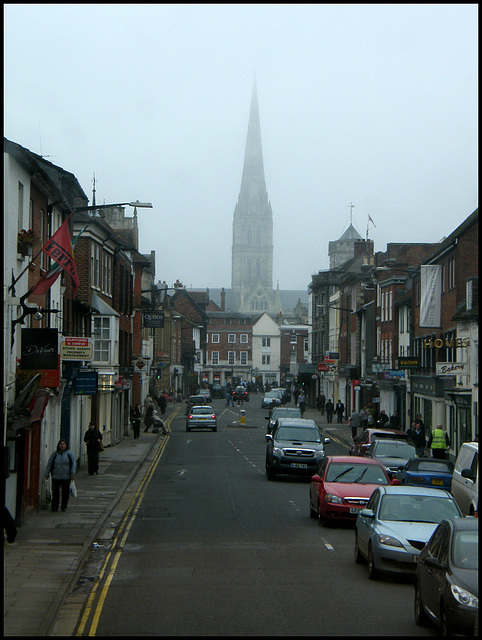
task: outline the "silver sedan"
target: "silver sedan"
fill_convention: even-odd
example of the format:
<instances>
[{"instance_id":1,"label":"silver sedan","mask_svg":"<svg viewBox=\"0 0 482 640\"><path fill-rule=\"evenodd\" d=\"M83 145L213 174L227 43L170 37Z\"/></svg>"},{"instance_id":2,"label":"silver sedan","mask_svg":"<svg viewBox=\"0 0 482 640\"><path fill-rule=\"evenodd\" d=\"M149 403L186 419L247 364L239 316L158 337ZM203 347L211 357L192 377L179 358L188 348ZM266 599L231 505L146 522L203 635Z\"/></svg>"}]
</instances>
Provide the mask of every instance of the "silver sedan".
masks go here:
<instances>
[{"instance_id":1,"label":"silver sedan","mask_svg":"<svg viewBox=\"0 0 482 640\"><path fill-rule=\"evenodd\" d=\"M357 518L355 529L355 562L361 564L368 560L368 574L370 579L376 578L380 571L399 573L414 573L420 552L423 548L437 526L443 519L464 517L452 496L445 490L418 487L398 486L381 486L374 491L367 505L366 509L362 509Z\"/></svg>"},{"instance_id":2,"label":"silver sedan","mask_svg":"<svg viewBox=\"0 0 482 640\"><path fill-rule=\"evenodd\" d=\"M210 429L213 431L217 431L217 418L212 408L212 407L206 405L192 406L186 418L186 431L189 432L194 428L203 428Z\"/></svg>"}]
</instances>

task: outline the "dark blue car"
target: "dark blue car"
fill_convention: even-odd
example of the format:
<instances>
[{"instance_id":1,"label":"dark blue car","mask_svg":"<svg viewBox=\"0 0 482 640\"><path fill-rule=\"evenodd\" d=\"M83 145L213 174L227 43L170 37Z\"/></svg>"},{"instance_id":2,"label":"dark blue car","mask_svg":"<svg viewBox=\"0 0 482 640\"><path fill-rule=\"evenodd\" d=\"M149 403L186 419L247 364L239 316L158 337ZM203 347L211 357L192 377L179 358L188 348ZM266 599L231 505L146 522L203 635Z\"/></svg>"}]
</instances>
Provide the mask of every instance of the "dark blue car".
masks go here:
<instances>
[{"instance_id":1,"label":"dark blue car","mask_svg":"<svg viewBox=\"0 0 482 640\"><path fill-rule=\"evenodd\" d=\"M394 475L399 479L402 485L417 486L445 489L450 491L454 465L452 461L446 460L430 458L412 458L407 462L403 468Z\"/></svg>"}]
</instances>

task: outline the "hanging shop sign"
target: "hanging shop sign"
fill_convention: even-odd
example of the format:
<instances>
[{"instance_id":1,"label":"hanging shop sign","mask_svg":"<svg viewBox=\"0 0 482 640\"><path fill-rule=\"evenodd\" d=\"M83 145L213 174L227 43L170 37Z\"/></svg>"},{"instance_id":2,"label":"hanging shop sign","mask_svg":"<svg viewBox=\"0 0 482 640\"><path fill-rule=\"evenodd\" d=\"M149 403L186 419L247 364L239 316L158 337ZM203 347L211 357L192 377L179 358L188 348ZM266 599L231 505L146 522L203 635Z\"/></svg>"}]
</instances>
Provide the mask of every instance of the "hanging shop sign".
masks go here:
<instances>
[{"instance_id":1,"label":"hanging shop sign","mask_svg":"<svg viewBox=\"0 0 482 640\"><path fill-rule=\"evenodd\" d=\"M93 343L91 338L73 337L65 337L60 343L60 358L67 361L90 361L93 357Z\"/></svg>"},{"instance_id":2,"label":"hanging shop sign","mask_svg":"<svg viewBox=\"0 0 482 640\"><path fill-rule=\"evenodd\" d=\"M449 376L462 375L469 376L469 370L468 363L461 363L454 362L450 363L436 363L436 376Z\"/></svg>"},{"instance_id":3,"label":"hanging shop sign","mask_svg":"<svg viewBox=\"0 0 482 640\"><path fill-rule=\"evenodd\" d=\"M29 329L26 328L21 330L21 355L19 368L23 370L34 370L39 372L42 376L39 386L56 388L60 385L60 359L58 345L58 330L37 328Z\"/></svg>"},{"instance_id":4,"label":"hanging shop sign","mask_svg":"<svg viewBox=\"0 0 482 640\"><path fill-rule=\"evenodd\" d=\"M144 312L143 316L144 322L144 327L153 328L164 328L164 312Z\"/></svg>"},{"instance_id":5,"label":"hanging shop sign","mask_svg":"<svg viewBox=\"0 0 482 640\"><path fill-rule=\"evenodd\" d=\"M34 369L39 370L58 369L58 329L37 329L21 329L21 356L20 369Z\"/></svg>"},{"instance_id":6,"label":"hanging shop sign","mask_svg":"<svg viewBox=\"0 0 482 640\"><path fill-rule=\"evenodd\" d=\"M398 365L399 369L418 369L420 366L419 358L417 357L399 357L398 360Z\"/></svg>"},{"instance_id":7,"label":"hanging shop sign","mask_svg":"<svg viewBox=\"0 0 482 640\"><path fill-rule=\"evenodd\" d=\"M79 370L75 379L74 386L74 395L96 395L98 390L98 375L97 371L91 370L84 370L86 371Z\"/></svg>"}]
</instances>

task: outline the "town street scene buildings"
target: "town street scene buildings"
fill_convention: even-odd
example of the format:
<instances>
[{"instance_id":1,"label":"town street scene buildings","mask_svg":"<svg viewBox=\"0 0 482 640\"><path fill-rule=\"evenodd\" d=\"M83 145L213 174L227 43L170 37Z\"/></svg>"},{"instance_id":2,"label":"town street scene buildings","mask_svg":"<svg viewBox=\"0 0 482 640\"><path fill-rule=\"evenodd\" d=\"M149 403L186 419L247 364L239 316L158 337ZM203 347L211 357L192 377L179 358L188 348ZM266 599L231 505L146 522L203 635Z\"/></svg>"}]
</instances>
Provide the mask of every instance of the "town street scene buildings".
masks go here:
<instances>
[{"instance_id":1,"label":"town street scene buildings","mask_svg":"<svg viewBox=\"0 0 482 640\"><path fill-rule=\"evenodd\" d=\"M351 223L339 239L319 237L320 247L329 249L330 269L300 275L306 286L298 291L284 290L281 283L273 284L273 228L276 224L265 183L257 94L254 86L240 189L233 216L231 287L191 289L181 282L166 283L153 250L140 251L138 210L152 204L138 201L97 205L70 172L10 140L4 139L4 449L9 471L5 483L5 503L18 524L46 503L45 465L60 436L68 440L78 465L87 464L83 435L90 420L100 427L105 447L114 447L132 434L131 410L149 395L157 399L164 391L171 402L182 401L201 388L242 384L261 391L272 387L303 388L308 406L315 406L318 395L344 403L346 419L353 410L369 405L375 414L398 412L404 430L419 413L429 429L442 422L451 438L450 457L454 458L463 443L478 436L478 210L467 212L467 218L444 239L419 244L415 228L411 244L393 243L377 248L367 232L364 239Z\"/></svg>"}]
</instances>

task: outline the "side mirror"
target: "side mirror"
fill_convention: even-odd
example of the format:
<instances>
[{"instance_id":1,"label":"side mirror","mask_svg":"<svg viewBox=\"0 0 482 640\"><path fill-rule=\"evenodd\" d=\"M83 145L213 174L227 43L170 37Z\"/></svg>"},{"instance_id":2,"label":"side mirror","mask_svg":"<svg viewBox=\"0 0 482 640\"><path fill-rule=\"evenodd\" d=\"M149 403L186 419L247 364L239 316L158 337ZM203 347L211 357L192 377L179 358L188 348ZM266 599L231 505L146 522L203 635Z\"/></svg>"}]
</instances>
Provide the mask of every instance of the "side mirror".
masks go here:
<instances>
[{"instance_id":1,"label":"side mirror","mask_svg":"<svg viewBox=\"0 0 482 640\"><path fill-rule=\"evenodd\" d=\"M312 482L317 483L321 483L322 481L321 477L317 474L314 474L311 479Z\"/></svg>"},{"instance_id":2,"label":"side mirror","mask_svg":"<svg viewBox=\"0 0 482 640\"><path fill-rule=\"evenodd\" d=\"M425 559L425 564L429 566L440 570L444 568L444 565L436 558L429 556L428 555Z\"/></svg>"},{"instance_id":3,"label":"side mirror","mask_svg":"<svg viewBox=\"0 0 482 640\"><path fill-rule=\"evenodd\" d=\"M324 438L324 443L325 445L331 443L331 439L327 437Z\"/></svg>"},{"instance_id":4,"label":"side mirror","mask_svg":"<svg viewBox=\"0 0 482 640\"><path fill-rule=\"evenodd\" d=\"M475 476L471 470L472 469L463 469L461 472L461 476L470 480L475 481Z\"/></svg>"},{"instance_id":5,"label":"side mirror","mask_svg":"<svg viewBox=\"0 0 482 640\"><path fill-rule=\"evenodd\" d=\"M272 434L266 434L265 436L266 442L270 442L274 439L273 438Z\"/></svg>"},{"instance_id":6,"label":"side mirror","mask_svg":"<svg viewBox=\"0 0 482 640\"><path fill-rule=\"evenodd\" d=\"M361 517L374 518L374 514L373 510L365 508L360 511L359 514Z\"/></svg>"},{"instance_id":7,"label":"side mirror","mask_svg":"<svg viewBox=\"0 0 482 640\"><path fill-rule=\"evenodd\" d=\"M390 484L393 486L401 486L401 481L397 478L393 478L393 476L390 480Z\"/></svg>"}]
</instances>

